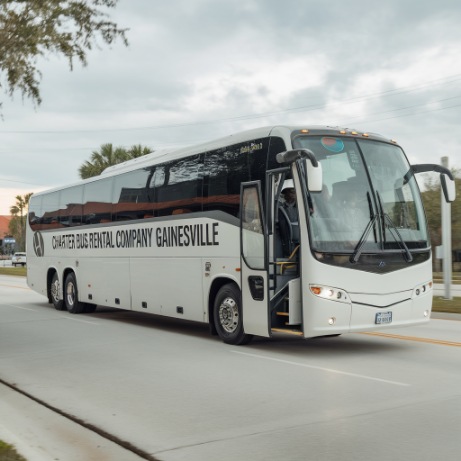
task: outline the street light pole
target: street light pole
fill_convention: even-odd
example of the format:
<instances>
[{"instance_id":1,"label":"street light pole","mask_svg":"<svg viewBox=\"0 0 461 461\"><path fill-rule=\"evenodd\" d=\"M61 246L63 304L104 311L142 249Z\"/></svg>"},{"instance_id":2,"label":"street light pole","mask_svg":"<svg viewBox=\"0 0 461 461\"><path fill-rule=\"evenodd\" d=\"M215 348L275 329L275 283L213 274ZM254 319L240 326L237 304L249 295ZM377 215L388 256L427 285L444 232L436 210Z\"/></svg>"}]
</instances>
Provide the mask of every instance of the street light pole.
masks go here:
<instances>
[{"instance_id":1,"label":"street light pole","mask_svg":"<svg viewBox=\"0 0 461 461\"><path fill-rule=\"evenodd\" d=\"M451 204L445 200L441 189L441 215L442 237L443 261L443 273L445 300L452 300L451 290L452 278L452 273L451 228ZM441 158L441 163L445 168L449 168L449 158L446 156Z\"/></svg>"}]
</instances>

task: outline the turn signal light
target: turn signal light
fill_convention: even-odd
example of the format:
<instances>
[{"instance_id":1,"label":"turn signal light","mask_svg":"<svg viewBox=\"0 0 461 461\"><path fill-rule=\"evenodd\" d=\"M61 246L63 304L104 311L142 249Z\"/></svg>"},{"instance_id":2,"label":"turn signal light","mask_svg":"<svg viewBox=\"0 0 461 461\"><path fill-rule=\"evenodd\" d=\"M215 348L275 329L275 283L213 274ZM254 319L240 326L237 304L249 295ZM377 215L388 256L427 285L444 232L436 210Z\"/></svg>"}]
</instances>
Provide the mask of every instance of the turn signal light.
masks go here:
<instances>
[{"instance_id":1,"label":"turn signal light","mask_svg":"<svg viewBox=\"0 0 461 461\"><path fill-rule=\"evenodd\" d=\"M310 292L316 296L334 301L337 301L345 303L349 303L349 297L345 291L337 288L319 285L310 285Z\"/></svg>"},{"instance_id":2,"label":"turn signal light","mask_svg":"<svg viewBox=\"0 0 461 461\"><path fill-rule=\"evenodd\" d=\"M427 293L431 291L432 289L433 284L432 281L429 281L414 288L413 293L413 297L416 297Z\"/></svg>"}]
</instances>

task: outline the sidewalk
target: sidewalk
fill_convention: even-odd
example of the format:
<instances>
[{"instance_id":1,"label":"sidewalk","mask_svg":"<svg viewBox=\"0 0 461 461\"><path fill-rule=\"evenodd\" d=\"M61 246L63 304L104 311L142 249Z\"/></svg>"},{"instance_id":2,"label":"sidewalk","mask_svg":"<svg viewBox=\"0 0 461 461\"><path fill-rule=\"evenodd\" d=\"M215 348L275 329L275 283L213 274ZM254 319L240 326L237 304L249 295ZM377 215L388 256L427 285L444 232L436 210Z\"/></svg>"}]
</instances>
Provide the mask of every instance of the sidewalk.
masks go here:
<instances>
[{"instance_id":1,"label":"sidewalk","mask_svg":"<svg viewBox=\"0 0 461 461\"><path fill-rule=\"evenodd\" d=\"M0 383L0 439L14 446L18 452L29 461L47 461L54 460L77 461L119 461L140 461L144 459L70 420L44 407L18 392Z\"/></svg>"}]
</instances>

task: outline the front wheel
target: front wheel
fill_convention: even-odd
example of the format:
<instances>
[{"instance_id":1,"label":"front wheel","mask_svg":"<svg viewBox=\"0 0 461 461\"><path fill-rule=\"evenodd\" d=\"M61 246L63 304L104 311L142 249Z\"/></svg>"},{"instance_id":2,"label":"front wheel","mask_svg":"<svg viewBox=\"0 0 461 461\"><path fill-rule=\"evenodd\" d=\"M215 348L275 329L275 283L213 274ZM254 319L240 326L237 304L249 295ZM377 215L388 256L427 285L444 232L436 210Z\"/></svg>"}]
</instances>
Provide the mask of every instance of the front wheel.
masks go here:
<instances>
[{"instance_id":1,"label":"front wheel","mask_svg":"<svg viewBox=\"0 0 461 461\"><path fill-rule=\"evenodd\" d=\"M235 284L225 284L218 292L214 304L213 313L214 323L219 336L226 344L241 345L251 342L252 336L244 333L241 304L241 292Z\"/></svg>"},{"instance_id":2,"label":"front wheel","mask_svg":"<svg viewBox=\"0 0 461 461\"><path fill-rule=\"evenodd\" d=\"M76 278L74 273L72 272L67 275L65 280L64 289L64 300L66 308L68 312L74 314L78 314L84 312L85 308L85 303L79 302L78 297L78 291Z\"/></svg>"}]
</instances>

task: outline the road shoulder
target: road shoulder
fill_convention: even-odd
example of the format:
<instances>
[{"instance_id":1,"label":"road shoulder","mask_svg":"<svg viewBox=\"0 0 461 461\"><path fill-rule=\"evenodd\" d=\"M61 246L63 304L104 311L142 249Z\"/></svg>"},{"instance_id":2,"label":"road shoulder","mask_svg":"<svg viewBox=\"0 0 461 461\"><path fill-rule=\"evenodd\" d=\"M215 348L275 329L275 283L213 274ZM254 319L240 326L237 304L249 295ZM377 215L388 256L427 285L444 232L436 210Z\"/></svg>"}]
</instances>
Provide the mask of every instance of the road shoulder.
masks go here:
<instances>
[{"instance_id":1,"label":"road shoulder","mask_svg":"<svg viewBox=\"0 0 461 461\"><path fill-rule=\"evenodd\" d=\"M25 458L32 461L48 461L54 459L60 459L68 461L92 461L111 460L140 461L142 458L112 442L41 405L33 400L5 385L0 383L0 414L5 415L0 422L0 439L15 446L16 450Z\"/></svg>"}]
</instances>

